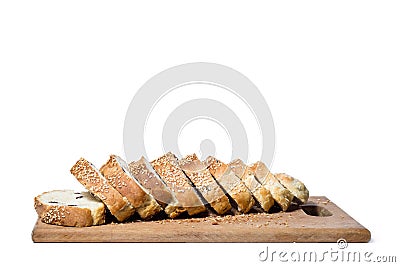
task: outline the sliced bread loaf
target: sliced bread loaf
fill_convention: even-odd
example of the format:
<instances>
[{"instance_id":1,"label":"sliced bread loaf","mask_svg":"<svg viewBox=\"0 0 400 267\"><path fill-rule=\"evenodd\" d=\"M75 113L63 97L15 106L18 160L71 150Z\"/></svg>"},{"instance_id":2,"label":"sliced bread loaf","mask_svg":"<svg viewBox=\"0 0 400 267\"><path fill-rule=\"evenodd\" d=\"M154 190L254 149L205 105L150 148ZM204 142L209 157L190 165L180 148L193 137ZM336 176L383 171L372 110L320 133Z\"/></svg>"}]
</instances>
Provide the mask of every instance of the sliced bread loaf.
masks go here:
<instances>
[{"instance_id":1,"label":"sliced bread loaf","mask_svg":"<svg viewBox=\"0 0 400 267\"><path fill-rule=\"evenodd\" d=\"M255 202L251 193L242 181L237 177L233 171L228 165L213 157L209 156L205 161L209 171L218 182L221 187L223 188L236 204L238 211L242 213L247 213L254 206Z\"/></svg>"},{"instance_id":2,"label":"sliced bread loaf","mask_svg":"<svg viewBox=\"0 0 400 267\"><path fill-rule=\"evenodd\" d=\"M34 198L34 206L37 213L42 222L56 225L82 227L104 224L105 222L105 207L103 203L94 197L88 192L75 192L71 190L53 190L55 191L46 192Z\"/></svg>"},{"instance_id":3,"label":"sliced bread loaf","mask_svg":"<svg viewBox=\"0 0 400 267\"><path fill-rule=\"evenodd\" d=\"M224 214L230 210L231 206L228 198L225 193L214 179L204 163L199 160L196 154L192 154L185 157L178 161L179 166L183 170L186 175L192 182L195 187L214 210L216 212L219 214Z\"/></svg>"},{"instance_id":4,"label":"sliced bread loaf","mask_svg":"<svg viewBox=\"0 0 400 267\"><path fill-rule=\"evenodd\" d=\"M81 157L71 169L70 171L82 185L94 195L100 199L107 207L110 211L112 215L116 217L119 221L123 221L130 217L135 211L135 210L126 198L121 195L115 188L110 185L104 177L95 166L88 161Z\"/></svg>"},{"instance_id":5,"label":"sliced bread loaf","mask_svg":"<svg viewBox=\"0 0 400 267\"><path fill-rule=\"evenodd\" d=\"M254 173L258 181L270 191L272 196L276 202L281 208L284 211L286 211L291 203L294 197L292 193L280 183L278 179L270 172L266 165L262 162L258 161L250 166L250 170Z\"/></svg>"},{"instance_id":6,"label":"sliced bread loaf","mask_svg":"<svg viewBox=\"0 0 400 267\"><path fill-rule=\"evenodd\" d=\"M141 159L135 162L130 162L129 166L131 174L140 182L142 186L146 188L162 207L164 211L170 218L174 218L185 211L185 209L179 206L175 195L168 187L164 182L155 172L153 168L149 162L142 156Z\"/></svg>"},{"instance_id":7,"label":"sliced bread loaf","mask_svg":"<svg viewBox=\"0 0 400 267\"><path fill-rule=\"evenodd\" d=\"M259 205L264 211L268 212L273 205L274 204L274 200L269 190L259 183L255 177L254 174L242 160L238 159L232 161L229 165L235 174L243 181L246 186L251 192Z\"/></svg>"},{"instance_id":8,"label":"sliced bread loaf","mask_svg":"<svg viewBox=\"0 0 400 267\"><path fill-rule=\"evenodd\" d=\"M273 174L278 179L280 183L284 186L302 203L306 203L308 200L309 196L309 192L304 183L297 179L291 176L284 173Z\"/></svg>"},{"instance_id":9,"label":"sliced bread loaf","mask_svg":"<svg viewBox=\"0 0 400 267\"><path fill-rule=\"evenodd\" d=\"M139 215L142 219L149 219L153 216L161 211L163 209L161 207L147 189L141 186L140 182L130 173L129 168L126 162L120 157L115 155L111 155L109 159L100 169L101 174L107 179L108 183L112 185L121 195L125 197L136 210Z\"/></svg>"},{"instance_id":10,"label":"sliced bread loaf","mask_svg":"<svg viewBox=\"0 0 400 267\"><path fill-rule=\"evenodd\" d=\"M170 189L175 195L178 201L178 205L186 210L189 215L193 215L201 213L207 211L207 209L188 179L184 173L180 168L178 164L178 160L172 152L168 152L168 153L158 158L151 162L154 169L163 180Z\"/></svg>"}]
</instances>

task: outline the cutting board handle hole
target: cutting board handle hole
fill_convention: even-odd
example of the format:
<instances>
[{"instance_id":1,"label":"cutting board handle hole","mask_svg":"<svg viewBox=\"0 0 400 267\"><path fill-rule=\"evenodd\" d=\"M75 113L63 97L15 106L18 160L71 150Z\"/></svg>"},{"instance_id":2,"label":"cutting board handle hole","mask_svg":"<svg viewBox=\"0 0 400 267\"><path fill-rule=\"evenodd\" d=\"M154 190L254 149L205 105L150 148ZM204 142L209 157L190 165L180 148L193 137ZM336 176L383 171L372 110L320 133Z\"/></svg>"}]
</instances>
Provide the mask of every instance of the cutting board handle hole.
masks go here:
<instances>
[{"instance_id":1,"label":"cutting board handle hole","mask_svg":"<svg viewBox=\"0 0 400 267\"><path fill-rule=\"evenodd\" d=\"M332 216L333 214L327 209L323 207L319 206L315 204L304 204L306 205L301 205L301 207L304 213L310 216L325 217Z\"/></svg>"}]
</instances>

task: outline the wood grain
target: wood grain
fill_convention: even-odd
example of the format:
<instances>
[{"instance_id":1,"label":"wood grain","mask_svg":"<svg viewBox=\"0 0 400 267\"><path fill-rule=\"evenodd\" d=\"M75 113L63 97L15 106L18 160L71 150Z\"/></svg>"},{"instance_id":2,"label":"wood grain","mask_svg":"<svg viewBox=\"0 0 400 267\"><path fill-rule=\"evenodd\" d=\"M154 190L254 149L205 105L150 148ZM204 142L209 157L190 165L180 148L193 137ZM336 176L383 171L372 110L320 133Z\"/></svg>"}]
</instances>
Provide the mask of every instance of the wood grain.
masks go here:
<instances>
[{"instance_id":1,"label":"wood grain","mask_svg":"<svg viewBox=\"0 0 400 267\"><path fill-rule=\"evenodd\" d=\"M309 216L301 208L290 212L281 212L269 214L263 213L230 216L154 221L140 221L79 228L50 225L37 221L32 232L32 241L37 242L335 242L342 237L348 242L368 242L371 237L370 232L333 203L325 197L310 197L309 205L316 204L332 214L332 216Z\"/></svg>"}]
</instances>

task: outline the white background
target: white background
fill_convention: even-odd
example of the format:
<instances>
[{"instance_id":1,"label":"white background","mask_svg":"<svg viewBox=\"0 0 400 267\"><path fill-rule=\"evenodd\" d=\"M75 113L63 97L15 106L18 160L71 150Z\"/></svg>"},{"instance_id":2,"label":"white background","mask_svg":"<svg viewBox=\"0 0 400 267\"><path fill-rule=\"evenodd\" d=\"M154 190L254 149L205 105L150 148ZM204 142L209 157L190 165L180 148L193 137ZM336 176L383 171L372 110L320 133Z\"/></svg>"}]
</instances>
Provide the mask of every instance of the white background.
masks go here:
<instances>
[{"instance_id":1,"label":"white background","mask_svg":"<svg viewBox=\"0 0 400 267\"><path fill-rule=\"evenodd\" d=\"M236 69L252 80L262 92L270 107L275 123L277 140L273 171L285 171L303 180L308 186L312 195L326 195L372 232L372 243L350 246L384 255L397 255L395 249L399 236L395 214L398 210L400 131L399 121L400 59L400 5L398 1L281 1L269 4L262 1L197 1L169 1L135 3L128 1L2 1L0 5L0 84L2 193L1 238L6 249L2 254L2 261L25 262L33 265L54 264L61 266L98 266L108 264L131 266L148 263L205 266L206 263L264 265L256 257L267 244L33 244L30 235L37 216L33 208L33 197L46 190L70 188L83 189L68 172L72 164L82 155L98 166L105 161L110 153L122 153L122 134L125 112L136 90L147 80L164 69L184 63L200 61L220 63ZM284 245L269 245L274 248L305 247Z\"/></svg>"}]
</instances>

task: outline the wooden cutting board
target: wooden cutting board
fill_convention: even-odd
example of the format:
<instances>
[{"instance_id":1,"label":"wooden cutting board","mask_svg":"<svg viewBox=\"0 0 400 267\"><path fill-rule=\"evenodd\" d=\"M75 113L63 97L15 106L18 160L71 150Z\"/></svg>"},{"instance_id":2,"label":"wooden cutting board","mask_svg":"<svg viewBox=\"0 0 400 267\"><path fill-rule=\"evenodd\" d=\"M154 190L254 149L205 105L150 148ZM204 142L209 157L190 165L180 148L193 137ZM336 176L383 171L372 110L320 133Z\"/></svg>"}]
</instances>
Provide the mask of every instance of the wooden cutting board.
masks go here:
<instances>
[{"instance_id":1,"label":"wooden cutting board","mask_svg":"<svg viewBox=\"0 0 400 267\"><path fill-rule=\"evenodd\" d=\"M344 239L348 242L368 242L371 237L370 232L333 203L325 197L310 197L309 201L304 207L288 212L281 212L269 214L265 213L255 213L243 215L182 219L151 221L137 221L126 223L115 223L98 226L79 228L50 225L37 221L32 232L32 241L37 242L336 242L340 239Z\"/></svg>"}]
</instances>

